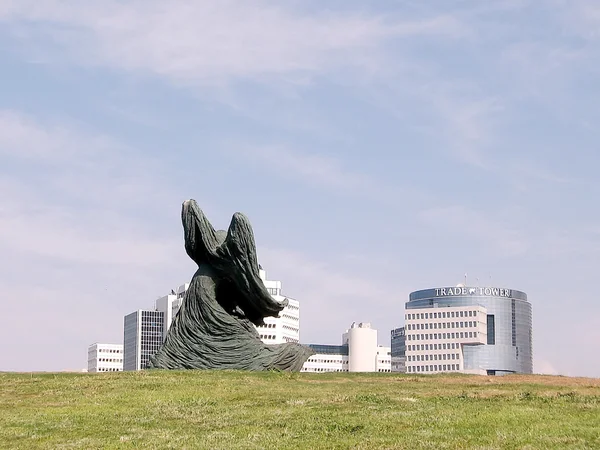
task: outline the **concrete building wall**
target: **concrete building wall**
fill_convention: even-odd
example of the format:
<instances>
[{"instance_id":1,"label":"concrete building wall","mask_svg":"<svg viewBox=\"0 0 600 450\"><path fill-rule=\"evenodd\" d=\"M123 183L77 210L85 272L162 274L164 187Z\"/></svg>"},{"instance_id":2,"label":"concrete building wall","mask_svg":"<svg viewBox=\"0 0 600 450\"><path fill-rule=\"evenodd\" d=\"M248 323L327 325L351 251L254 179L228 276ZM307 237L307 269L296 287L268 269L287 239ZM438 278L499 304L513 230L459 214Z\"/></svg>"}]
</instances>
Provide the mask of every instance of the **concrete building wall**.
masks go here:
<instances>
[{"instance_id":1,"label":"concrete building wall","mask_svg":"<svg viewBox=\"0 0 600 450\"><path fill-rule=\"evenodd\" d=\"M108 372L123 371L123 344L94 343L88 347L88 363L87 372L95 373L98 372Z\"/></svg>"},{"instance_id":2,"label":"concrete building wall","mask_svg":"<svg viewBox=\"0 0 600 450\"><path fill-rule=\"evenodd\" d=\"M371 328L370 323L360 323L358 324L353 324L347 333L349 352L349 362L348 364L350 372L372 372L376 371L377 357L377 331Z\"/></svg>"},{"instance_id":3,"label":"concrete building wall","mask_svg":"<svg viewBox=\"0 0 600 450\"><path fill-rule=\"evenodd\" d=\"M342 333L342 345L312 344L308 345L317 353L309 358L302 367L301 372L323 373L330 372L391 372L391 348L387 346L377 346L377 331L371 328L369 324L358 324L354 323L353 327L366 332L353 333L351 328Z\"/></svg>"}]
</instances>

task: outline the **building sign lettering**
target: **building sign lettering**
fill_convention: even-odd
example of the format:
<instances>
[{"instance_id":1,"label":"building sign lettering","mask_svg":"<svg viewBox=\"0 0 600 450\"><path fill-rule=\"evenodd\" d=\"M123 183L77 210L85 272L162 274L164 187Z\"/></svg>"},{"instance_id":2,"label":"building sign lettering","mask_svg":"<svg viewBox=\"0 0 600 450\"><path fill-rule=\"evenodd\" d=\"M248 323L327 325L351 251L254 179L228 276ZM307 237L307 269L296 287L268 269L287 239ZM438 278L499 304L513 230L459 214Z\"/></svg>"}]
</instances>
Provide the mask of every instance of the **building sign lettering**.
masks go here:
<instances>
[{"instance_id":1,"label":"building sign lettering","mask_svg":"<svg viewBox=\"0 0 600 450\"><path fill-rule=\"evenodd\" d=\"M470 295L479 296L494 296L512 298L512 293L511 289L486 287L450 287L448 288L436 288L436 297L457 296L466 296Z\"/></svg>"}]
</instances>

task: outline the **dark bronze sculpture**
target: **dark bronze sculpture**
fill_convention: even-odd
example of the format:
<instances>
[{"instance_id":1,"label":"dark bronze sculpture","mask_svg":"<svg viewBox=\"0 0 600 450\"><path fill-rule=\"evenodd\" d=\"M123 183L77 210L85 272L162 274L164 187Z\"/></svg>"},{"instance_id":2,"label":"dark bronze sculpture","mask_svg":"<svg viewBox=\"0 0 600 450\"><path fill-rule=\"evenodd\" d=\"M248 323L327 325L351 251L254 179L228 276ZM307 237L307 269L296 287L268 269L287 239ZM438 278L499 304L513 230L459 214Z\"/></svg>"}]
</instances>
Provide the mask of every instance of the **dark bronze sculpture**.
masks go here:
<instances>
[{"instance_id":1,"label":"dark bronze sculpture","mask_svg":"<svg viewBox=\"0 0 600 450\"><path fill-rule=\"evenodd\" d=\"M282 302L275 301L267 291L260 277L253 232L249 220L241 213L234 214L228 232L214 229L194 200L189 200L183 203L182 216L186 252L199 266L184 297L181 307L173 321L163 345L159 351L150 361L149 368L176 369L227 369L260 370L278 369L298 372L306 360L314 353L312 349L296 343L269 345L263 343L254 325L262 325L266 316L277 317L287 304L287 298Z\"/></svg>"}]
</instances>

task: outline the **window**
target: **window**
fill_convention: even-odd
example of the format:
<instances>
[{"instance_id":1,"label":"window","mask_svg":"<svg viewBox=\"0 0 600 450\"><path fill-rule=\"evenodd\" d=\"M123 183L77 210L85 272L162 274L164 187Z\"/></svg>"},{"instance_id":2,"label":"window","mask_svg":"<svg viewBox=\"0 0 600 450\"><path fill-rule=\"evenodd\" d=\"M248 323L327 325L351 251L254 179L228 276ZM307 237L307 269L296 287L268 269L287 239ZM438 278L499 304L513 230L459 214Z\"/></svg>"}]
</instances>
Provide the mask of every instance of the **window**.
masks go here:
<instances>
[{"instance_id":1,"label":"window","mask_svg":"<svg viewBox=\"0 0 600 450\"><path fill-rule=\"evenodd\" d=\"M451 317L454 318L455 316L455 312L453 312L455 311L451 312Z\"/></svg>"},{"instance_id":2,"label":"window","mask_svg":"<svg viewBox=\"0 0 600 450\"><path fill-rule=\"evenodd\" d=\"M425 319L428 319L429 317L428 318L429 314L427 313L425 313Z\"/></svg>"},{"instance_id":3,"label":"window","mask_svg":"<svg viewBox=\"0 0 600 450\"><path fill-rule=\"evenodd\" d=\"M487 344L490 345L495 345L495 316L493 315L487 315Z\"/></svg>"}]
</instances>

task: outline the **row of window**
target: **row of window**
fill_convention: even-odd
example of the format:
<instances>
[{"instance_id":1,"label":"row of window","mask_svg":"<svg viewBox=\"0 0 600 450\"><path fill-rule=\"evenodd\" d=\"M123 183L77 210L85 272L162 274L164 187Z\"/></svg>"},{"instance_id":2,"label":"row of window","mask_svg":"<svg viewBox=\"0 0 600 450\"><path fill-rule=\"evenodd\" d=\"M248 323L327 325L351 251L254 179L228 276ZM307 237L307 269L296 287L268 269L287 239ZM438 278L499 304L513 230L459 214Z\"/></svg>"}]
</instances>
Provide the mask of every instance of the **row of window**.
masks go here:
<instances>
[{"instance_id":1,"label":"row of window","mask_svg":"<svg viewBox=\"0 0 600 450\"><path fill-rule=\"evenodd\" d=\"M274 335L262 335L262 333L259 337L261 338L259 339L268 339L266 340L274 339L272 340L276 339L276 336Z\"/></svg>"},{"instance_id":2,"label":"row of window","mask_svg":"<svg viewBox=\"0 0 600 450\"><path fill-rule=\"evenodd\" d=\"M114 358L98 358L98 361L101 362L105 362L122 363L123 361L123 359L121 357L120 359Z\"/></svg>"},{"instance_id":3,"label":"row of window","mask_svg":"<svg viewBox=\"0 0 600 450\"><path fill-rule=\"evenodd\" d=\"M99 348L98 351L98 353L123 353L123 350L119 349L109 349Z\"/></svg>"},{"instance_id":4,"label":"row of window","mask_svg":"<svg viewBox=\"0 0 600 450\"><path fill-rule=\"evenodd\" d=\"M107 372L122 371L122 369L120 368L98 368L97 371L100 372Z\"/></svg>"},{"instance_id":5,"label":"row of window","mask_svg":"<svg viewBox=\"0 0 600 450\"><path fill-rule=\"evenodd\" d=\"M283 314L279 317L295 321L299 321L299 318L297 317L286 314Z\"/></svg>"},{"instance_id":6,"label":"row of window","mask_svg":"<svg viewBox=\"0 0 600 450\"><path fill-rule=\"evenodd\" d=\"M450 354L443 354L421 355L412 355L407 356L409 362L420 361L427 361L450 360L459 360L460 358L459 353L454 353Z\"/></svg>"},{"instance_id":7,"label":"row of window","mask_svg":"<svg viewBox=\"0 0 600 450\"><path fill-rule=\"evenodd\" d=\"M304 372L348 372L348 369L330 368L302 368L301 371ZM378 369L377 372L381 372L390 373L392 369Z\"/></svg>"},{"instance_id":8,"label":"row of window","mask_svg":"<svg viewBox=\"0 0 600 450\"><path fill-rule=\"evenodd\" d=\"M259 328L276 328L276 324L271 323L267 323L265 324L258 327Z\"/></svg>"},{"instance_id":9,"label":"row of window","mask_svg":"<svg viewBox=\"0 0 600 450\"><path fill-rule=\"evenodd\" d=\"M445 318L472 317L477 317L477 311L450 311L446 312L420 313L412 313L406 314L405 320L414 320L437 319Z\"/></svg>"},{"instance_id":10,"label":"row of window","mask_svg":"<svg viewBox=\"0 0 600 450\"><path fill-rule=\"evenodd\" d=\"M460 370L460 364L445 364L443 365L435 365L407 366L407 373L426 372L439 372L456 371Z\"/></svg>"},{"instance_id":11,"label":"row of window","mask_svg":"<svg viewBox=\"0 0 600 450\"><path fill-rule=\"evenodd\" d=\"M299 331L299 329L295 327L292 327L287 325L283 325L283 327L284 329L292 331L298 333Z\"/></svg>"},{"instance_id":12,"label":"row of window","mask_svg":"<svg viewBox=\"0 0 600 450\"><path fill-rule=\"evenodd\" d=\"M407 327L408 330L438 329L465 328L471 328L477 326L477 321L462 321L458 322L459 321L455 322L428 323L408 324Z\"/></svg>"},{"instance_id":13,"label":"row of window","mask_svg":"<svg viewBox=\"0 0 600 450\"><path fill-rule=\"evenodd\" d=\"M416 351L439 350L456 349L460 348L458 343L442 343L438 344L436 343L434 344L425 344L407 345L407 351Z\"/></svg>"},{"instance_id":14,"label":"row of window","mask_svg":"<svg viewBox=\"0 0 600 450\"><path fill-rule=\"evenodd\" d=\"M284 341L287 342L292 342L297 343L300 341L297 339L287 337L283 337Z\"/></svg>"},{"instance_id":15,"label":"row of window","mask_svg":"<svg viewBox=\"0 0 600 450\"><path fill-rule=\"evenodd\" d=\"M452 333L441 333L425 334L421 334L407 335L407 340L422 340L453 339L476 338L478 337L478 332L454 332Z\"/></svg>"},{"instance_id":16,"label":"row of window","mask_svg":"<svg viewBox=\"0 0 600 450\"><path fill-rule=\"evenodd\" d=\"M316 359L313 357L309 357L308 362L321 363L330 363L330 364L334 363L338 364L340 363L346 365L348 364L348 361L332 360L320 359Z\"/></svg>"},{"instance_id":17,"label":"row of window","mask_svg":"<svg viewBox=\"0 0 600 450\"><path fill-rule=\"evenodd\" d=\"M297 306L288 304L286 307L286 309L293 310L299 310L299 307Z\"/></svg>"}]
</instances>

